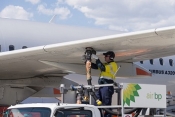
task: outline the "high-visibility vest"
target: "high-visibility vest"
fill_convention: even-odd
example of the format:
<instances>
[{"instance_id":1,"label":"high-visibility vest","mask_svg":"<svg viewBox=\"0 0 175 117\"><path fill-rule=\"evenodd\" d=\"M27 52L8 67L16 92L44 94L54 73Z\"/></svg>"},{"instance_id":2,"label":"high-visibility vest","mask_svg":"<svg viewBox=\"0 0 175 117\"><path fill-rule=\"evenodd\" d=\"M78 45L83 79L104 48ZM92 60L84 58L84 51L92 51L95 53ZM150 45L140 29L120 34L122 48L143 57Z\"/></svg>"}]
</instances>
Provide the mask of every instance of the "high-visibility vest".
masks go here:
<instances>
[{"instance_id":1,"label":"high-visibility vest","mask_svg":"<svg viewBox=\"0 0 175 117\"><path fill-rule=\"evenodd\" d=\"M115 75L117 71L118 67L116 62L109 62L111 63L106 63L104 64L105 68L105 71L101 71L100 78L110 79L114 80L115 79Z\"/></svg>"}]
</instances>

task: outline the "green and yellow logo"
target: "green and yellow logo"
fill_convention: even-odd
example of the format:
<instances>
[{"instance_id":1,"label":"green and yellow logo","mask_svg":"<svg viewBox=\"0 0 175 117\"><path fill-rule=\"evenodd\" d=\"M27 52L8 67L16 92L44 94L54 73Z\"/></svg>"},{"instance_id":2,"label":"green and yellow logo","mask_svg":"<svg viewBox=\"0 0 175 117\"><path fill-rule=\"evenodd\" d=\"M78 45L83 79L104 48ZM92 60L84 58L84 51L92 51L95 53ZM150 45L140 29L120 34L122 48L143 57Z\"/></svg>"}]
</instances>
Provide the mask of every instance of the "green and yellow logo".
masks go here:
<instances>
[{"instance_id":1,"label":"green and yellow logo","mask_svg":"<svg viewBox=\"0 0 175 117\"><path fill-rule=\"evenodd\" d=\"M124 86L123 93L123 105L125 105L125 104L129 106L130 106L130 102L133 101L131 102L135 102L135 97L138 97L139 95L138 90L142 89L141 88L138 84L127 84L125 88Z\"/></svg>"}]
</instances>

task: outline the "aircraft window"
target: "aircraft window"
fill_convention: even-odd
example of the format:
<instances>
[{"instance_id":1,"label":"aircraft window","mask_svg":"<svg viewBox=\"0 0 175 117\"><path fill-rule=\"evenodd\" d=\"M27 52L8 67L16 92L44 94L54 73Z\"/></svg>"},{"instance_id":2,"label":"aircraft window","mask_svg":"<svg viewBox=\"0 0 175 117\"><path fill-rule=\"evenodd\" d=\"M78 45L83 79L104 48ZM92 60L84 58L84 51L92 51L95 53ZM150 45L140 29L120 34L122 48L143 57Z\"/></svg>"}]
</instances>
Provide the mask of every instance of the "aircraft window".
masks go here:
<instances>
[{"instance_id":1,"label":"aircraft window","mask_svg":"<svg viewBox=\"0 0 175 117\"><path fill-rule=\"evenodd\" d=\"M9 51L11 51L15 49L14 45L9 45Z\"/></svg>"},{"instance_id":2,"label":"aircraft window","mask_svg":"<svg viewBox=\"0 0 175 117\"><path fill-rule=\"evenodd\" d=\"M28 48L27 47L27 46L23 46L22 49Z\"/></svg>"},{"instance_id":3,"label":"aircraft window","mask_svg":"<svg viewBox=\"0 0 175 117\"><path fill-rule=\"evenodd\" d=\"M163 59L161 58L159 59L160 65L163 65Z\"/></svg>"},{"instance_id":4,"label":"aircraft window","mask_svg":"<svg viewBox=\"0 0 175 117\"><path fill-rule=\"evenodd\" d=\"M153 64L153 59L150 59L150 64L154 65Z\"/></svg>"},{"instance_id":5,"label":"aircraft window","mask_svg":"<svg viewBox=\"0 0 175 117\"><path fill-rule=\"evenodd\" d=\"M173 66L173 60L171 59L169 59L169 62L170 66Z\"/></svg>"},{"instance_id":6,"label":"aircraft window","mask_svg":"<svg viewBox=\"0 0 175 117\"><path fill-rule=\"evenodd\" d=\"M140 61L141 64L143 64L143 61Z\"/></svg>"}]
</instances>

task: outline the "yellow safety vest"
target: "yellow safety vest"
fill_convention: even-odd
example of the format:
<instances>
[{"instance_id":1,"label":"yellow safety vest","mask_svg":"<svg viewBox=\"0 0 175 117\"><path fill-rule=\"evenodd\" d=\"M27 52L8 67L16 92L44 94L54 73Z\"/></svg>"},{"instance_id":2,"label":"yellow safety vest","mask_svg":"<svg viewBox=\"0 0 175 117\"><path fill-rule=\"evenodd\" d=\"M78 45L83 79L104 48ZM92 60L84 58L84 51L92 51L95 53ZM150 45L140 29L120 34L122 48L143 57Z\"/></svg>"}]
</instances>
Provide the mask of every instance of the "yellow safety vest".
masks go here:
<instances>
[{"instance_id":1,"label":"yellow safety vest","mask_svg":"<svg viewBox=\"0 0 175 117\"><path fill-rule=\"evenodd\" d=\"M104 64L105 68L105 72L103 71L101 72L100 77L101 78L110 79L114 80L115 78L115 77L118 67L116 62L109 62L111 63L106 63Z\"/></svg>"}]
</instances>

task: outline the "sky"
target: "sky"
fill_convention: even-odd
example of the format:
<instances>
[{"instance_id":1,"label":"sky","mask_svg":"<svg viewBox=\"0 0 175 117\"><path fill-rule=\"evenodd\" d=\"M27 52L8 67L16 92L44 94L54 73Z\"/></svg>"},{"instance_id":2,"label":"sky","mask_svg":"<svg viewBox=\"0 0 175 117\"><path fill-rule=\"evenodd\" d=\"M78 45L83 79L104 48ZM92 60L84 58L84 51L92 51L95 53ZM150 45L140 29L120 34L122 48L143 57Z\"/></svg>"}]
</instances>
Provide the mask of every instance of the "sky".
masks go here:
<instances>
[{"instance_id":1,"label":"sky","mask_svg":"<svg viewBox=\"0 0 175 117\"><path fill-rule=\"evenodd\" d=\"M56 15L54 23L59 24L73 25L87 27L106 29L110 30L114 30L122 32L130 32L144 30L157 28L161 27L174 26L175 24L175 0L133 0L135 1L129 0L0 0L0 17L5 18L21 19L26 20L41 22L45 22L45 23L49 22L52 17Z\"/></svg>"}]
</instances>

